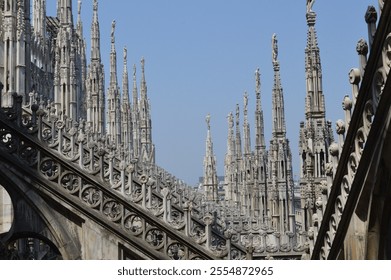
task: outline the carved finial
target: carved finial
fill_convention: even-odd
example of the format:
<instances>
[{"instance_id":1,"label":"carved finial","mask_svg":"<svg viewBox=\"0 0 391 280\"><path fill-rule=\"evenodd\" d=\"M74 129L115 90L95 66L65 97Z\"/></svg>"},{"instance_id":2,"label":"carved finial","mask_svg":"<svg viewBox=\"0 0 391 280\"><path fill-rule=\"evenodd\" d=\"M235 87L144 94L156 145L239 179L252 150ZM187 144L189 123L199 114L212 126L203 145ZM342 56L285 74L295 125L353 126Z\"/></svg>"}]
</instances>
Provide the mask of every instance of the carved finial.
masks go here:
<instances>
[{"instance_id":1,"label":"carved finial","mask_svg":"<svg viewBox=\"0 0 391 280\"><path fill-rule=\"evenodd\" d=\"M351 110L352 108L352 101L349 96L350 95L345 95L343 100L342 105L343 110Z\"/></svg>"},{"instance_id":2,"label":"carved finial","mask_svg":"<svg viewBox=\"0 0 391 280\"><path fill-rule=\"evenodd\" d=\"M136 66L137 65L133 64L133 77L135 80L136 76Z\"/></svg>"},{"instance_id":3,"label":"carved finial","mask_svg":"<svg viewBox=\"0 0 391 280\"><path fill-rule=\"evenodd\" d=\"M210 114L208 112L208 115L206 116L206 120L205 118L207 125L209 131L210 129Z\"/></svg>"},{"instance_id":4,"label":"carved finial","mask_svg":"<svg viewBox=\"0 0 391 280\"><path fill-rule=\"evenodd\" d=\"M367 24L374 23L376 23L377 19L377 12L375 7L373 6L368 6L368 8L365 15L365 20Z\"/></svg>"},{"instance_id":5,"label":"carved finial","mask_svg":"<svg viewBox=\"0 0 391 280\"><path fill-rule=\"evenodd\" d=\"M343 120L340 119L336 121L336 130L337 134L344 134L345 132L345 122L344 124Z\"/></svg>"},{"instance_id":6,"label":"carved finial","mask_svg":"<svg viewBox=\"0 0 391 280\"><path fill-rule=\"evenodd\" d=\"M277 63L278 53L278 44L277 46L278 41L275 32L272 36L272 60L273 64Z\"/></svg>"},{"instance_id":7,"label":"carved finial","mask_svg":"<svg viewBox=\"0 0 391 280\"><path fill-rule=\"evenodd\" d=\"M333 156L338 156L339 150L338 144L334 142L330 145L329 149L330 155Z\"/></svg>"},{"instance_id":8,"label":"carved finial","mask_svg":"<svg viewBox=\"0 0 391 280\"><path fill-rule=\"evenodd\" d=\"M359 55L364 55L365 57L368 53L368 45L365 39L361 38L358 42L356 47L356 51L357 51Z\"/></svg>"},{"instance_id":9,"label":"carved finial","mask_svg":"<svg viewBox=\"0 0 391 280\"><path fill-rule=\"evenodd\" d=\"M307 0L307 4L306 5L307 9L307 13L308 13L312 12L312 8L314 4L315 0Z\"/></svg>"},{"instance_id":10,"label":"carved finial","mask_svg":"<svg viewBox=\"0 0 391 280\"><path fill-rule=\"evenodd\" d=\"M93 5L93 11L97 11L98 9L98 0L94 0Z\"/></svg>"}]
</instances>

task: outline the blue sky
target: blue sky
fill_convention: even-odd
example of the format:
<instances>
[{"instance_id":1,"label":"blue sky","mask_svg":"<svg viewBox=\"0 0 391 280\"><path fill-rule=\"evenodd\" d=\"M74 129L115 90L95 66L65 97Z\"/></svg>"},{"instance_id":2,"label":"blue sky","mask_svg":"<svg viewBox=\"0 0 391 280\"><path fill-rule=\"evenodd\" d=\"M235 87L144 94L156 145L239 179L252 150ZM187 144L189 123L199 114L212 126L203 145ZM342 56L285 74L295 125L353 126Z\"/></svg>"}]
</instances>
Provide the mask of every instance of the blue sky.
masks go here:
<instances>
[{"instance_id":1,"label":"blue sky","mask_svg":"<svg viewBox=\"0 0 391 280\"><path fill-rule=\"evenodd\" d=\"M265 125L265 136L268 144L271 136L271 92L273 84L273 72L271 60L271 37L274 32L278 37L282 84L284 91L287 134L292 149L294 174L298 175L298 138L300 121L304 121L304 101L305 97L304 54L307 30L305 15L306 0L199 0L195 1L175 0L99 0L99 10L102 56L106 74L106 88L108 84L111 21L116 19L116 42L120 85L122 74L122 50L125 45L128 50L128 65L136 64L139 71L141 57L145 57L148 92L152 109L153 140L156 146L156 160L158 164L179 178L192 185L196 184L203 173L203 159L205 152L206 127L205 116L211 113L211 130L217 162L218 175L223 175L223 163L226 150L227 126L226 116L233 110L238 102L243 109L243 94L246 90L249 95L249 117L252 135L254 135L255 87L254 72L259 66L261 74L261 94ZM317 31L323 71L323 86L326 103L326 118L334 122L344 116L341 106L343 96L350 93L351 87L348 81L348 73L351 68L358 66L358 57L355 50L357 41L361 38L367 38L367 28L364 18L368 5L378 6L376 0L316 0L313 9L317 14ZM85 36L87 43L87 55L89 58L90 34L92 11L92 0L82 0L82 16ZM55 0L48 0L48 14L55 14ZM77 1L73 0L76 18Z\"/></svg>"}]
</instances>

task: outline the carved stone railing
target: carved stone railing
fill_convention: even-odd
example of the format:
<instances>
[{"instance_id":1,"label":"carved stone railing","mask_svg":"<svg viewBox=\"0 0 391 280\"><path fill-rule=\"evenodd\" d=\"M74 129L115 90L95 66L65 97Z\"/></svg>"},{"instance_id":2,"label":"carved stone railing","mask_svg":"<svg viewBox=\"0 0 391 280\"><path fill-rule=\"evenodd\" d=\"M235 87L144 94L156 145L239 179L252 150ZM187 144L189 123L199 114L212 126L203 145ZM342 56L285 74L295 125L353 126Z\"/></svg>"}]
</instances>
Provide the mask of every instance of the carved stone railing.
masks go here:
<instances>
[{"instance_id":1,"label":"carved stone railing","mask_svg":"<svg viewBox=\"0 0 391 280\"><path fill-rule=\"evenodd\" d=\"M249 258L256 259L266 259L270 258L289 259L301 259L303 256L308 258L308 253L309 245L307 241L307 234L304 232L281 232L271 227L269 223L264 221L262 217L251 217L241 214L241 206L228 202L221 202L217 204L213 203L210 207L215 214L215 223L212 228L219 232L223 232L226 237L234 244L240 244L245 248ZM252 252L250 257L249 252Z\"/></svg>"},{"instance_id":2,"label":"carved stone railing","mask_svg":"<svg viewBox=\"0 0 391 280\"><path fill-rule=\"evenodd\" d=\"M162 169L155 166L150 166L128 159L125 150L112 147L105 137L89 132L82 121L76 123L56 113L52 107L44 108L43 103L37 104L31 99L31 105L22 109L20 96L15 96L14 108L2 111L0 120L4 126L1 131L2 147L32 168L34 174L38 171L39 179L54 187L54 191L59 188L74 200L99 214L100 218L104 218L110 227L117 226L123 232L128 232L132 237L141 238L146 246L150 246L165 257L185 259L208 258L233 258L242 259L246 257L246 250L238 245L232 244L224 233L225 227L216 232L217 218L201 209L202 197L194 190L184 185ZM180 255L172 255L172 249Z\"/></svg>"},{"instance_id":3,"label":"carved stone railing","mask_svg":"<svg viewBox=\"0 0 391 280\"><path fill-rule=\"evenodd\" d=\"M359 195L363 187L364 178L366 173L365 165L360 162L369 162L375 150L374 140L378 139L390 106L391 79L388 79L391 62L391 25L389 19L391 15L391 2L381 3L382 13L377 29L376 25L377 15L374 7L369 7L365 17L368 25L370 54L367 61L368 46L364 40L360 40L357 46L360 64L360 68L350 70L349 77L352 87L352 97L345 96L342 104L345 111L345 123L341 120L337 121L337 132L339 136L339 143L333 143L330 148L331 162L329 162L326 169L328 177L323 187L322 194L317 203L319 221L311 230L313 234L312 241L315 241L311 255L312 259L335 259L341 251L350 220Z\"/></svg>"}]
</instances>

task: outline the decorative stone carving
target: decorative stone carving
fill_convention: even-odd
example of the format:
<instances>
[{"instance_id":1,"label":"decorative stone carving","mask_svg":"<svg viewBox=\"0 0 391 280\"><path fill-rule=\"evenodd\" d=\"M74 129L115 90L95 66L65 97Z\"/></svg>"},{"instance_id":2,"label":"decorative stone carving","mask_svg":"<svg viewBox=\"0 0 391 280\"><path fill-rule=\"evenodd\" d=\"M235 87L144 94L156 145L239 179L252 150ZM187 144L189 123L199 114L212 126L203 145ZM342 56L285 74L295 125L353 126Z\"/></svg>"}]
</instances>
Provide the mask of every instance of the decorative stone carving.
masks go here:
<instances>
[{"instance_id":1,"label":"decorative stone carving","mask_svg":"<svg viewBox=\"0 0 391 280\"><path fill-rule=\"evenodd\" d=\"M366 41L364 40L366 39L360 39L357 44L356 49L356 50L359 55L364 55L365 57L368 53L368 45Z\"/></svg>"},{"instance_id":2,"label":"decorative stone carving","mask_svg":"<svg viewBox=\"0 0 391 280\"><path fill-rule=\"evenodd\" d=\"M386 38L384 43L383 58L383 66L384 64L386 74L388 74L389 71L391 66L391 33L389 33Z\"/></svg>"},{"instance_id":3,"label":"decorative stone carving","mask_svg":"<svg viewBox=\"0 0 391 280\"><path fill-rule=\"evenodd\" d=\"M338 156L339 150L338 144L334 142L334 143L331 144L329 150L329 151L332 156Z\"/></svg>"},{"instance_id":4,"label":"decorative stone carving","mask_svg":"<svg viewBox=\"0 0 391 280\"><path fill-rule=\"evenodd\" d=\"M376 23L377 19L377 14L376 10L374 6L368 6L368 8L365 15L365 21L368 23Z\"/></svg>"},{"instance_id":5,"label":"decorative stone carving","mask_svg":"<svg viewBox=\"0 0 391 280\"><path fill-rule=\"evenodd\" d=\"M160 230L156 229L152 229L148 231L146 235L146 241L154 247L158 249L162 248L164 241L165 236L163 232Z\"/></svg>"},{"instance_id":6,"label":"decorative stone carving","mask_svg":"<svg viewBox=\"0 0 391 280\"><path fill-rule=\"evenodd\" d=\"M342 106L343 110L349 110L349 112L352 108L352 101L348 95L345 95L344 100L343 98Z\"/></svg>"},{"instance_id":7,"label":"decorative stone carving","mask_svg":"<svg viewBox=\"0 0 391 280\"><path fill-rule=\"evenodd\" d=\"M337 120L336 125L336 132L339 134L344 134L345 132L345 123L341 120Z\"/></svg>"}]
</instances>

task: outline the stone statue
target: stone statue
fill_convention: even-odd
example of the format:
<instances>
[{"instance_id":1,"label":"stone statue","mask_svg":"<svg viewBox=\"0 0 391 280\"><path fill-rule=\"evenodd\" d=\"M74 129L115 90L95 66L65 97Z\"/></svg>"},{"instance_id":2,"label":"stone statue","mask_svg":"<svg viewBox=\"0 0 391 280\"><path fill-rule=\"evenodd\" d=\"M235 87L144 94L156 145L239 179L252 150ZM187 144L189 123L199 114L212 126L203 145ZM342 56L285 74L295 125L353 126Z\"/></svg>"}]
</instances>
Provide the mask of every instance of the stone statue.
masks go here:
<instances>
[{"instance_id":1,"label":"stone statue","mask_svg":"<svg viewBox=\"0 0 391 280\"><path fill-rule=\"evenodd\" d=\"M310 13L312 10L313 5L315 1L316 0L307 0L307 5L306 3L307 9L307 13Z\"/></svg>"},{"instance_id":2,"label":"stone statue","mask_svg":"<svg viewBox=\"0 0 391 280\"><path fill-rule=\"evenodd\" d=\"M240 104L236 104L236 120L238 124L240 112L239 105Z\"/></svg>"},{"instance_id":3,"label":"stone statue","mask_svg":"<svg viewBox=\"0 0 391 280\"><path fill-rule=\"evenodd\" d=\"M144 73L145 61L144 57L143 56L141 59L141 64L142 70Z\"/></svg>"},{"instance_id":4,"label":"stone statue","mask_svg":"<svg viewBox=\"0 0 391 280\"><path fill-rule=\"evenodd\" d=\"M234 127L234 123L233 116L232 112L230 112L227 117L228 118L229 128L233 128Z\"/></svg>"},{"instance_id":5,"label":"stone statue","mask_svg":"<svg viewBox=\"0 0 391 280\"><path fill-rule=\"evenodd\" d=\"M80 0L78 2L78 13L79 17L81 13L81 9L82 1Z\"/></svg>"},{"instance_id":6,"label":"stone statue","mask_svg":"<svg viewBox=\"0 0 391 280\"><path fill-rule=\"evenodd\" d=\"M258 67L255 72L256 80L257 84L259 82L260 78L260 70Z\"/></svg>"},{"instance_id":7,"label":"stone statue","mask_svg":"<svg viewBox=\"0 0 391 280\"><path fill-rule=\"evenodd\" d=\"M260 98L260 83L261 85L260 78L260 71L258 67L256 71L255 71L256 87L256 97L259 98Z\"/></svg>"},{"instance_id":8,"label":"stone statue","mask_svg":"<svg viewBox=\"0 0 391 280\"><path fill-rule=\"evenodd\" d=\"M112 42L114 40L114 36L115 30L116 22L114 19L112 22L111 34Z\"/></svg>"},{"instance_id":9,"label":"stone statue","mask_svg":"<svg viewBox=\"0 0 391 280\"><path fill-rule=\"evenodd\" d=\"M208 112L208 115L206 117L206 121L208 129L209 131L210 129L210 115Z\"/></svg>"},{"instance_id":10,"label":"stone statue","mask_svg":"<svg viewBox=\"0 0 391 280\"><path fill-rule=\"evenodd\" d=\"M277 62L278 52L278 47L277 42L278 42L275 32L272 36L272 59L273 63Z\"/></svg>"},{"instance_id":11,"label":"stone statue","mask_svg":"<svg viewBox=\"0 0 391 280\"><path fill-rule=\"evenodd\" d=\"M246 91L244 94L244 98L243 96L244 100L244 110L245 114L247 114L248 102L248 95Z\"/></svg>"},{"instance_id":12,"label":"stone statue","mask_svg":"<svg viewBox=\"0 0 391 280\"><path fill-rule=\"evenodd\" d=\"M126 64L127 58L127 48L125 45L124 50L124 61Z\"/></svg>"}]
</instances>

